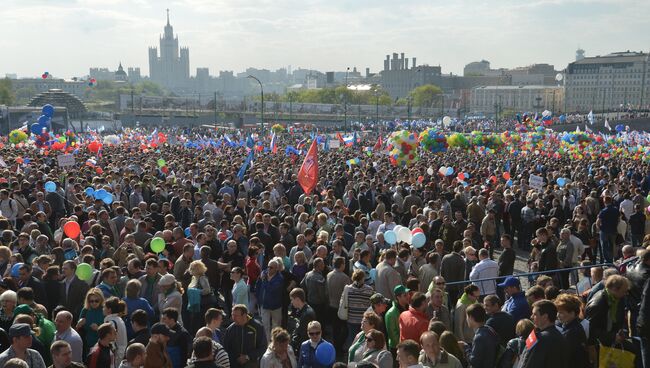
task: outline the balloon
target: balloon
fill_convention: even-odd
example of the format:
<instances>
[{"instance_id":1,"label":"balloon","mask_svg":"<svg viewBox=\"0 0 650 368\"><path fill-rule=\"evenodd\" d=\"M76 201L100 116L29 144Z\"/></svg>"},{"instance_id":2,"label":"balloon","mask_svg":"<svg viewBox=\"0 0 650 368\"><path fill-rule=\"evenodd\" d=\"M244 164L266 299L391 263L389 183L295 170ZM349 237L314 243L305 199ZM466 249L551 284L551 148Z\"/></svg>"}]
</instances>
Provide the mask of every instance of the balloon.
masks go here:
<instances>
[{"instance_id":1,"label":"balloon","mask_svg":"<svg viewBox=\"0 0 650 368\"><path fill-rule=\"evenodd\" d=\"M186 227L184 231L185 236L188 237L191 235L190 228L188 227Z\"/></svg>"},{"instance_id":2,"label":"balloon","mask_svg":"<svg viewBox=\"0 0 650 368\"><path fill-rule=\"evenodd\" d=\"M510 178L510 173L506 171L506 172L503 173L503 177L505 180L509 180Z\"/></svg>"},{"instance_id":3,"label":"balloon","mask_svg":"<svg viewBox=\"0 0 650 368\"><path fill-rule=\"evenodd\" d=\"M399 234L400 229L404 227L401 225L397 225L393 228L393 232L394 231L396 235Z\"/></svg>"},{"instance_id":4,"label":"balloon","mask_svg":"<svg viewBox=\"0 0 650 368\"><path fill-rule=\"evenodd\" d=\"M104 198L108 193L105 189L100 189L96 191L95 191L94 195L95 199L96 199L100 200Z\"/></svg>"},{"instance_id":5,"label":"balloon","mask_svg":"<svg viewBox=\"0 0 650 368\"><path fill-rule=\"evenodd\" d=\"M389 230L384 233L384 238L387 243L391 245L393 245L397 242L397 238L396 234L393 230Z\"/></svg>"},{"instance_id":6,"label":"balloon","mask_svg":"<svg viewBox=\"0 0 650 368\"><path fill-rule=\"evenodd\" d=\"M166 166L166 161L163 159L159 159L158 158L157 163L159 167L163 167Z\"/></svg>"},{"instance_id":7,"label":"balloon","mask_svg":"<svg viewBox=\"0 0 650 368\"><path fill-rule=\"evenodd\" d=\"M30 130L33 134L37 135L41 135L43 132L43 128L44 128L41 124L37 123L35 123L31 125Z\"/></svg>"},{"instance_id":8,"label":"balloon","mask_svg":"<svg viewBox=\"0 0 650 368\"><path fill-rule=\"evenodd\" d=\"M41 115L38 119L38 124L43 125L41 126L46 127L49 123L51 119L51 118L45 115Z\"/></svg>"},{"instance_id":9,"label":"balloon","mask_svg":"<svg viewBox=\"0 0 650 368\"><path fill-rule=\"evenodd\" d=\"M447 167L445 173L446 176L450 176L453 175L454 171L453 167Z\"/></svg>"},{"instance_id":10,"label":"balloon","mask_svg":"<svg viewBox=\"0 0 650 368\"><path fill-rule=\"evenodd\" d=\"M93 141L88 144L88 150L91 152L96 153L100 150L102 145L97 141Z\"/></svg>"},{"instance_id":11,"label":"balloon","mask_svg":"<svg viewBox=\"0 0 650 368\"><path fill-rule=\"evenodd\" d=\"M433 175L434 173L434 172L433 168L429 167L427 170L427 174L429 175Z\"/></svg>"},{"instance_id":12,"label":"balloon","mask_svg":"<svg viewBox=\"0 0 650 368\"><path fill-rule=\"evenodd\" d=\"M336 353L334 348L332 344L326 341L321 342L316 349L315 356L316 354L316 359L321 365L328 366L335 362L336 357Z\"/></svg>"},{"instance_id":13,"label":"balloon","mask_svg":"<svg viewBox=\"0 0 650 368\"><path fill-rule=\"evenodd\" d=\"M412 239L412 237L411 233L408 228L404 227L402 227L397 234L398 240L405 243L410 244Z\"/></svg>"},{"instance_id":14,"label":"balloon","mask_svg":"<svg viewBox=\"0 0 650 368\"><path fill-rule=\"evenodd\" d=\"M46 192L50 193L56 191L56 185L53 181L49 181L45 183L44 187Z\"/></svg>"},{"instance_id":15,"label":"balloon","mask_svg":"<svg viewBox=\"0 0 650 368\"><path fill-rule=\"evenodd\" d=\"M463 172L460 172L457 176L458 179L462 181L465 179L465 176Z\"/></svg>"},{"instance_id":16,"label":"balloon","mask_svg":"<svg viewBox=\"0 0 650 368\"><path fill-rule=\"evenodd\" d=\"M559 178L556 180L557 184L561 187L564 187L566 184L566 179L564 178Z\"/></svg>"},{"instance_id":17,"label":"balloon","mask_svg":"<svg viewBox=\"0 0 650 368\"><path fill-rule=\"evenodd\" d=\"M226 232L220 231L217 235L217 236L220 241L224 241L228 238L228 234Z\"/></svg>"},{"instance_id":18,"label":"balloon","mask_svg":"<svg viewBox=\"0 0 650 368\"><path fill-rule=\"evenodd\" d=\"M417 233L423 233L423 230L419 227L417 227L411 231L411 234L414 235Z\"/></svg>"},{"instance_id":19,"label":"balloon","mask_svg":"<svg viewBox=\"0 0 650 368\"><path fill-rule=\"evenodd\" d=\"M49 104L47 104L42 107L42 115L47 116L45 117L51 118L53 115L55 110L53 106Z\"/></svg>"},{"instance_id":20,"label":"balloon","mask_svg":"<svg viewBox=\"0 0 650 368\"><path fill-rule=\"evenodd\" d=\"M451 118L448 116L444 116L442 120L443 126L446 128L448 128L451 123Z\"/></svg>"},{"instance_id":21,"label":"balloon","mask_svg":"<svg viewBox=\"0 0 650 368\"><path fill-rule=\"evenodd\" d=\"M67 237L74 239L78 237L80 233L80 227L78 223L74 221L70 221L66 223L65 223L63 227L64 232Z\"/></svg>"},{"instance_id":22,"label":"balloon","mask_svg":"<svg viewBox=\"0 0 650 368\"><path fill-rule=\"evenodd\" d=\"M616 132L620 133L621 132L626 128L621 124L617 124L615 128Z\"/></svg>"},{"instance_id":23,"label":"balloon","mask_svg":"<svg viewBox=\"0 0 650 368\"><path fill-rule=\"evenodd\" d=\"M439 170L439 173L443 175L445 175L445 174L447 170L448 169L444 166L441 166Z\"/></svg>"},{"instance_id":24,"label":"balloon","mask_svg":"<svg viewBox=\"0 0 650 368\"><path fill-rule=\"evenodd\" d=\"M84 193L88 196L94 196L95 192L94 188L90 187L87 187L84 191Z\"/></svg>"},{"instance_id":25,"label":"balloon","mask_svg":"<svg viewBox=\"0 0 650 368\"><path fill-rule=\"evenodd\" d=\"M156 237L152 239L150 246L151 250L155 253L161 253L165 248L165 240L159 237Z\"/></svg>"},{"instance_id":26,"label":"balloon","mask_svg":"<svg viewBox=\"0 0 650 368\"><path fill-rule=\"evenodd\" d=\"M105 204L110 205L113 201L113 197L109 192L108 194L101 198L101 199Z\"/></svg>"},{"instance_id":27,"label":"balloon","mask_svg":"<svg viewBox=\"0 0 650 368\"><path fill-rule=\"evenodd\" d=\"M85 281L89 280L92 278L93 272L92 266L87 263L82 263L77 266L77 268L75 274L80 280Z\"/></svg>"},{"instance_id":28,"label":"balloon","mask_svg":"<svg viewBox=\"0 0 650 368\"><path fill-rule=\"evenodd\" d=\"M420 248L425 245L426 240L426 236L421 232L417 233L412 236L412 245L416 248Z\"/></svg>"},{"instance_id":29,"label":"balloon","mask_svg":"<svg viewBox=\"0 0 650 368\"><path fill-rule=\"evenodd\" d=\"M511 187L513 184L512 180L510 179L508 179L506 183L507 187Z\"/></svg>"},{"instance_id":30,"label":"balloon","mask_svg":"<svg viewBox=\"0 0 650 368\"><path fill-rule=\"evenodd\" d=\"M19 269L25 264L23 263L17 263L11 267L11 276L14 278L18 278L19 276Z\"/></svg>"}]
</instances>

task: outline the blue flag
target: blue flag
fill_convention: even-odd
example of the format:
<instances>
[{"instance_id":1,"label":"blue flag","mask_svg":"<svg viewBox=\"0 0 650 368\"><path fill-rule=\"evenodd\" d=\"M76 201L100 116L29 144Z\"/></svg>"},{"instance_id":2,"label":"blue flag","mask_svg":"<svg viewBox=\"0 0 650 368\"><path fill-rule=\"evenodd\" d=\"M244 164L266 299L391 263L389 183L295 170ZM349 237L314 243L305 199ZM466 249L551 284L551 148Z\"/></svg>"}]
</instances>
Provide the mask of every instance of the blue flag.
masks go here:
<instances>
[{"instance_id":1,"label":"blue flag","mask_svg":"<svg viewBox=\"0 0 650 368\"><path fill-rule=\"evenodd\" d=\"M254 151L252 149L249 154L237 173L237 175L240 181L243 181L245 173L248 167L253 159L254 155Z\"/></svg>"}]
</instances>

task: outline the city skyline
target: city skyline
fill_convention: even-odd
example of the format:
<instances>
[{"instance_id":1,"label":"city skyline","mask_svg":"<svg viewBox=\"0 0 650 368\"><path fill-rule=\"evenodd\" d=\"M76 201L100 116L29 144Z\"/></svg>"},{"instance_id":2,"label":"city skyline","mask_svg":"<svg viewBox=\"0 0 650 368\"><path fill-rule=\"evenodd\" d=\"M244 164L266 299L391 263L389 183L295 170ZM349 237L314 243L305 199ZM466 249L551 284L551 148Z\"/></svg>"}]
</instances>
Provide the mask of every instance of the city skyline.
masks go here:
<instances>
[{"instance_id":1,"label":"city skyline","mask_svg":"<svg viewBox=\"0 0 650 368\"><path fill-rule=\"evenodd\" d=\"M326 71L339 71L354 67L375 72L382 70L381 61L385 55L397 51L417 56L420 64L441 65L443 73L461 74L465 64L483 59L489 60L494 68L509 68L537 63L554 64L559 71L573 60L577 47L585 49L588 56L602 55L615 51L648 51L650 41L643 16L650 11L650 3L634 0L539 0L523 4L512 1L492 1L476 4L468 0L447 4L437 1L414 1L404 4L365 0L349 4L343 0L325 1L264 0L238 2L199 0L174 0L154 2L149 0L60 0L55 3L39 0L8 0L0 11L0 25L8 36L0 40L0 48L10 57L0 58L0 75L15 73L20 77L36 77L47 71L55 77L67 78L86 75L90 67L115 68L120 61L126 67L140 67L143 73L149 75L147 48L155 44L166 21L165 9L169 7L171 22L181 44L191 49L190 74L194 75L197 67L208 67L212 76L222 70L242 71L249 67L273 70L290 66Z\"/></svg>"}]
</instances>

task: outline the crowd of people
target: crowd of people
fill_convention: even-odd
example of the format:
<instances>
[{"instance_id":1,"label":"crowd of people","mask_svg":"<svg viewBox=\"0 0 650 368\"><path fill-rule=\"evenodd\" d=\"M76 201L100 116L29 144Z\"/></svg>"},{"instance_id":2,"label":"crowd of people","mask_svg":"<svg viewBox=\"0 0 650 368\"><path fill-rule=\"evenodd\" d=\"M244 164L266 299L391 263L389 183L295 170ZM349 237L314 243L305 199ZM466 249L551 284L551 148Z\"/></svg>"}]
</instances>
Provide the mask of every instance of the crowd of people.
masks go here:
<instances>
[{"instance_id":1,"label":"crowd of people","mask_svg":"<svg viewBox=\"0 0 650 368\"><path fill-rule=\"evenodd\" d=\"M470 150L450 149L440 153L422 152L418 160L407 166L394 166L384 151L379 132L360 133L354 144L318 152L319 179L313 192L304 193L298 175L302 157L281 148L317 138L309 132L286 132L273 137L281 152L255 149L271 143L267 135L257 131L252 147L184 144L189 136L217 136L218 131L141 131L122 132L119 143L103 145L100 151L85 148L103 137L95 133L76 141L75 166L58 166L57 154L31 145L13 145L3 139L0 154L0 367L176 368L189 367L253 368L390 367L594 367L625 354L638 367L649 364L650 232L648 219L650 164L630 156L575 158L550 154L522 155L506 149L484 156ZM397 226L426 236L425 244L417 247L401 237L392 239ZM439 166L454 167L459 176L438 172ZM543 178L542 189L531 184L531 175ZM242 165L251 150L257 152L252 163ZM78 225L78 235L66 230L71 222ZM326 355L330 343L335 354ZM102 189L109 197L95 195Z\"/></svg>"}]
</instances>

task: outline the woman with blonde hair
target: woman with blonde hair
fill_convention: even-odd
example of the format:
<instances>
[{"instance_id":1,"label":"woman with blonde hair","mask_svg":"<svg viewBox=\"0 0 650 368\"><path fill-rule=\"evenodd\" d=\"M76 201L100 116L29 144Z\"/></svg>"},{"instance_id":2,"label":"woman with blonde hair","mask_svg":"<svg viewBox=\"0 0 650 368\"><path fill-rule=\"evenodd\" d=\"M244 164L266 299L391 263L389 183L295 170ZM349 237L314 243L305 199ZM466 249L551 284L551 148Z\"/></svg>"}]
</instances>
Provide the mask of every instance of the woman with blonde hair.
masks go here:
<instances>
[{"instance_id":1,"label":"woman with blonde hair","mask_svg":"<svg viewBox=\"0 0 650 368\"><path fill-rule=\"evenodd\" d=\"M287 331L280 327L275 327L271 333L271 342L260 361L260 368L297 368L297 363L294 352L290 344L290 336Z\"/></svg>"},{"instance_id":2,"label":"woman with blonde hair","mask_svg":"<svg viewBox=\"0 0 650 368\"><path fill-rule=\"evenodd\" d=\"M104 316L103 312L104 300L103 292L97 288L91 288L86 294L84 305L80 313L79 320L76 326L76 330L84 333L84 347L86 351L93 347L97 343L98 339L97 331L99 327L104 321Z\"/></svg>"},{"instance_id":3,"label":"woman with blonde hair","mask_svg":"<svg viewBox=\"0 0 650 368\"><path fill-rule=\"evenodd\" d=\"M217 303L208 279L205 275L207 268L203 262L199 260L195 260L189 264L188 271L192 277L188 287L188 307L191 317L189 329L192 334L200 327L203 325L203 317L208 308Z\"/></svg>"}]
</instances>

